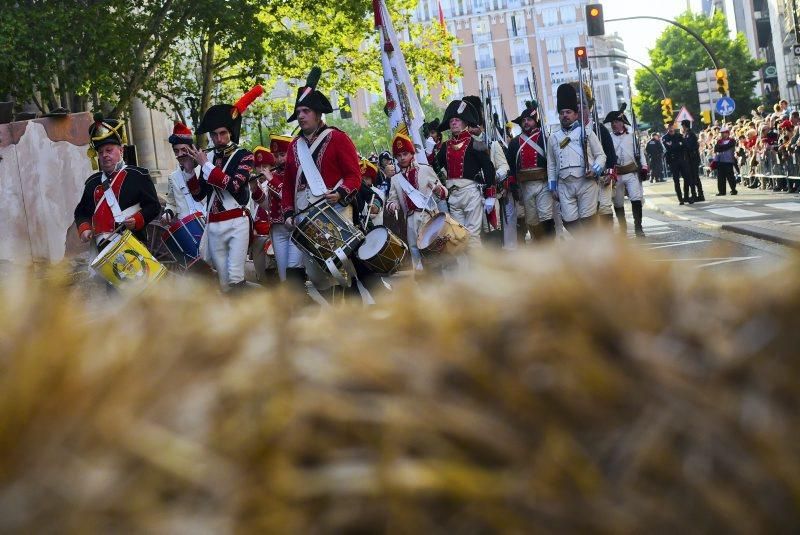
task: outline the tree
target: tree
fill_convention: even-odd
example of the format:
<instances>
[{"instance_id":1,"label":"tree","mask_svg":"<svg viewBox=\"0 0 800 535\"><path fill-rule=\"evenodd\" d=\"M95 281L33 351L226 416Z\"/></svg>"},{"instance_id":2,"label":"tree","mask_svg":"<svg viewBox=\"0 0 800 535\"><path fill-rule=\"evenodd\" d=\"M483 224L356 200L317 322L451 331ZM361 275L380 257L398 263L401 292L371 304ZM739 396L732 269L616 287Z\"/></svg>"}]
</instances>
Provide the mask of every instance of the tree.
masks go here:
<instances>
[{"instance_id":1,"label":"tree","mask_svg":"<svg viewBox=\"0 0 800 535\"><path fill-rule=\"evenodd\" d=\"M684 105L697 118L700 111L695 72L713 67L709 56L697 41L680 28L671 25L663 32L650 52L651 66L663 81L675 110ZM757 104L753 93L757 82L752 73L761 68L762 63L751 57L744 35L740 33L732 41L729 36L724 14L718 11L711 17L687 12L676 19L702 36L728 73L730 95L736 102L736 114L733 119L742 114L747 115ZM660 103L663 97L655 78L643 68L635 72L635 85L639 93L633 100L638 119L653 124L663 124Z\"/></svg>"}]
</instances>

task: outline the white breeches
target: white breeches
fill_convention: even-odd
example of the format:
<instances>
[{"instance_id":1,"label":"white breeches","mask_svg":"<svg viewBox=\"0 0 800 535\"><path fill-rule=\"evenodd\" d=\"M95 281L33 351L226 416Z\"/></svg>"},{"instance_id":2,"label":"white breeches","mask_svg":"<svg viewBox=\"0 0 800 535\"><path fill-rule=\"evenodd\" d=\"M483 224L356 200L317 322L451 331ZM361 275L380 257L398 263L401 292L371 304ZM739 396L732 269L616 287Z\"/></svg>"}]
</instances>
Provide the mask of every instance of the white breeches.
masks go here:
<instances>
[{"instance_id":1,"label":"white breeches","mask_svg":"<svg viewBox=\"0 0 800 535\"><path fill-rule=\"evenodd\" d=\"M469 247L480 247L484 208L484 201L480 184L468 179L447 180L448 189L455 185L459 188L449 191L448 203L451 216L469 231Z\"/></svg>"},{"instance_id":2,"label":"white breeches","mask_svg":"<svg viewBox=\"0 0 800 535\"><path fill-rule=\"evenodd\" d=\"M631 201L643 201L643 188L638 173L627 173L627 174L619 176L615 187L614 198L614 207L622 207L624 203L624 197L626 192Z\"/></svg>"},{"instance_id":3,"label":"white breeches","mask_svg":"<svg viewBox=\"0 0 800 535\"><path fill-rule=\"evenodd\" d=\"M412 260L413 269L418 270L423 270L421 254L417 246L417 242L420 228L432 217L427 212L419 211L406 213L407 227L407 238Z\"/></svg>"},{"instance_id":4,"label":"white breeches","mask_svg":"<svg viewBox=\"0 0 800 535\"><path fill-rule=\"evenodd\" d=\"M553 206L554 202L552 194L549 189L547 181L528 181L520 184L522 199L525 209L525 215L526 225L533 226L542 221L553 219Z\"/></svg>"},{"instance_id":5,"label":"white breeches","mask_svg":"<svg viewBox=\"0 0 800 535\"><path fill-rule=\"evenodd\" d=\"M287 228L284 224L272 224L270 231L272 240L272 244L280 280L285 282L286 276L287 268L303 268L302 253L290 239L292 231Z\"/></svg>"},{"instance_id":6,"label":"white breeches","mask_svg":"<svg viewBox=\"0 0 800 535\"><path fill-rule=\"evenodd\" d=\"M608 183L604 185L599 183L598 184L599 191L598 196L598 214L603 215L610 215L613 213L612 202L614 195L614 187L610 179Z\"/></svg>"},{"instance_id":7,"label":"white breeches","mask_svg":"<svg viewBox=\"0 0 800 535\"><path fill-rule=\"evenodd\" d=\"M583 177L567 176L569 177L559 179L558 188L560 209L562 220L566 223L570 223L579 219L594 216L597 211L599 188L597 180Z\"/></svg>"},{"instance_id":8,"label":"white breeches","mask_svg":"<svg viewBox=\"0 0 800 535\"><path fill-rule=\"evenodd\" d=\"M245 269L245 263L247 256L249 241L250 224L247 217L238 217L230 220L208 223L206 229L208 236L208 249L211 262L218 275L222 289L227 290L230 286L244 281Z\"/></svg>"}]
</instances>

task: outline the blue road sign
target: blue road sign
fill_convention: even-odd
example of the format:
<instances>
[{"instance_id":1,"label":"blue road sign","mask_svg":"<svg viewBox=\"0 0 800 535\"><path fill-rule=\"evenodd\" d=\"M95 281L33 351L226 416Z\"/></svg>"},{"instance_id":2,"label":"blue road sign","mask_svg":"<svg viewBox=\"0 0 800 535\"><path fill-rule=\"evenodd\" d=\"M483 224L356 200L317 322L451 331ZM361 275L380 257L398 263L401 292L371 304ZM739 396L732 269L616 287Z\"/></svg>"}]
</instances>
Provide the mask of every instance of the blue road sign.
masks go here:
<instances>
[{"instance_id":1,"label":"blue road sign","mask_svg":"<svg viewBox=\"0 0 800 535\"><path fill-rule=\"evenodd\" d=\"M718 115L725 117L732 114L735 110L735 102L732 98L728 97L722 97L716 102L715 109Z\"/></svg>"}]
</instances>

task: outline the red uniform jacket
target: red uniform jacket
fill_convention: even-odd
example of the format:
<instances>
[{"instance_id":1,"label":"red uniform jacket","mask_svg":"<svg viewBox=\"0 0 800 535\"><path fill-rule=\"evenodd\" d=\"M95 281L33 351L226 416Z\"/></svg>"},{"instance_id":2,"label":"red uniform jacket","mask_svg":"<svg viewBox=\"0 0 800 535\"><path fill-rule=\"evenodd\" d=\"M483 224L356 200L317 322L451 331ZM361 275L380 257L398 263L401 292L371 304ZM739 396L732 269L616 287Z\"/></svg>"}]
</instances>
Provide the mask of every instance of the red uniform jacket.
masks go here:
<instances>
[{"instance_id":1,"label":"red uniform jacket","mask_svg":"<svg viewBox=\"0 0 800 535\"><path fill-rule=\"evenodd\" d=\"M320 144L312 155L327 188L331 190L342 180L336 190L341 196L340 204L347 204L352 196L359 188L361 184L361 174L359 158L355 147L347 134L333 127L324 126L322 130L331 128L332 132ZM300 181L297 185L298 167L297 142L307 142L301 134L293 139L287 153L284 176L284 186L282 192L282 207L285 217L290 217L294 215L295 207L295 191L307 187L307 183L304 175L300 174Z\"/></svg>"}]
</instances>

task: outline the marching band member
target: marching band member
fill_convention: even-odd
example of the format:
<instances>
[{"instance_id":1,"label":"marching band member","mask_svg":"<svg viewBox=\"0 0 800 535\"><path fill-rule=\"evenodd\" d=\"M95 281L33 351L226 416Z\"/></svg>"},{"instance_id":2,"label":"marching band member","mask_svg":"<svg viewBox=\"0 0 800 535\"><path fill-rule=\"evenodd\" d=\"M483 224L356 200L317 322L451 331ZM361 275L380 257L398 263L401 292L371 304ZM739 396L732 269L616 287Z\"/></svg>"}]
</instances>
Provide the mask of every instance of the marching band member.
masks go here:
<instances>
[{"instance_id":1,"label":"marching band member","mask_svg":"<svg viewBox=\"0 0 800 535\"><path fill-rule=\"evenodd\" d=\"M635 135L626 127L631 126L623 111L611 111L602 122L611 123L614 147L617 161L616 168L617 179L614 194L614 206L622 228L626 228L624 208L624 198L626 191L631 203L635 228L635 235L639 237L645 237L642 225L642 212L643 190L639 172L647 173L647 166L643 152L637 149ZM637 163L637 152L639 161Z\"/></svg>"},{"instance_id":2,"label":"marching band member","mask_svg":"<svg viewBox=\"0 0 800 535\"><path fill-rule=\"evenodd\" d=\"M448 105L439 128L440 132L451 130L451 137L437 153L436 167L446 171L446 184L449 194L449 208L451 216L468 230L470 235L469 244L473 247L480 247L484 208L483 189L493 186L495 179L495 171L488 153L474 147L474 140L466 127L478 124L478 119L469 103L462 100L454 100Z\"/></svg>"},{"instance_id":3,"label":"marching band member","mask_svg":"<svg viewBox=\"0 0 800 535\"><path fill-rule=\"evenodd\" d=\"M268 200L268 208L270 223L270 232L274 254L280 280L286 282L300 292L305 292L305 285L306 275L301 252L291 240L292 229L288 228L285 224L282 206L282 195L284 190L285 176L285 168L287 152L293 137L273 134L270 137L270 146L271 152L275 159L275 165L272 170L271 177L267 182L266 196Z\"/></svg>"},{"instance_id":4,"label":"marching band member","mask_svg":"<svg viewBox=\"0 0 800 535\"><path fill-rule=\"evenodd\" d=\"M146 243L145 226L159 215L161 208L153 182L147 169L135 166L126 165L123 159L124 122L112 119L105 119L98 113L89 129L91 151L97 154L100 170L87 179L81 199L74 211L75 224L80 238L83 242L91 242L90 249L92 258L103 248L114 233L128 228L140 242Z\"/></svg>"},{"instance_id":5,"label":"marching band member","mask_svg":"<svg viewBox=\"0 0 800 535\"><path fill-rule=\"evenodd\" d=\"M362 183L356 195L356 203L357 211L355 224L360 227L365 233L377 226L383 225L383 210L385 198L385 193L373 184L378 175L378 169L375 164L366 159L361 159L360 165L362 178Z\"/></svg>"},{"instance_id":6,"label":"marching band member","mask_svg":"<svg viewBox=\"0 0 800 535\"><path fill-rule=\"evenodd\" d=\"M440 122L438 118L435 118L428 123L424 123L423 128L425 136L425 151L428 164L432 166L436 156L442 145L442 136L438 129Z\"/></svg>"},{"instance_id":7,"label":"marching band member","mask_svg":"<svg viewBox=\"0 0 800 535\"><path fill-rule=\"evenodd\" d=\"M473 145L477 148L485 147L495 171L495 181L497 187L487 188L485 205L490 231L492 227L503 229L502 242L503 249L516 250L516 205L512 196L512 190L517 190L515 185L512 189L513 180L507 181L509 174L509 166L503 145L497 140L487 143L483 140L488 139L484 131L485 117L482 102L478 96L469 95L462 98L472 105L478 120L478 125L467 127L475 141ZM505 217L501 226L499 221L500 217ZM500 208L504 205L504 210Z\"/></svg>"},{"instance_id":8,"label":"marching band member","mask_svg":"<svg viewBox=\"0 0 800 535\"><path fill-rule=\"evenodd\" d=\"M268 264L268 256L266 248L270 242L269 238L271 230L270 205L270 200L264 190L269 188L268 183L273 180L271 168L275 163L275 158L269 149L258 145L253 151L254 168L249 183L252 202L250 209L251 214L255 214L253 218L253 235L250 246L250 255L253 261L257 281L261 281L265 277Z\"/></svg>"},{"instance_id":9,"label":"marching band member","mask_svg":"<svg viewBox=\"0 0 800 535\"><path fill-rule=\"evenodd\" d=\"M442 199L447 198L447 191L441 184L432 167L425 165L419 165L415 160L415 148L413 142L408 136L397 133L392 142L392 151L400 167L400 171L392 179L387 205L387 211L396 212L400 206L406 216L407 226L407 241L412 257L412 262L414 270L423 270L422 259L417 243L419 231L423 224L429 220L431 216L427 210L434 210L437 202L436 196Z\"/></svg>"},{"instance_id":10,"label":"marching band member","mask_svg":"<svg viewBox=\"0 0 800 535\"><path fill-rule=\"evenodd\" d=\"M360 160L354 145L345 132L324 123L323 114L332 112L331 102L316 87L321 71L315 66L309 75L305 86L298 88L294 110L288 121L298 120L301 132L292 141L288 150L285 167L285 180L282 195L282 207L287 227L293 228L296 213L323 198L346 220L352 221L352 209L351 202L361 184ZM332 285L332 280L309 256L303 254L307 274L317 289L323 289Z\"/></svg>"},{"instance_id":11,"label":"marching band member","mask_svg":"<svg viewBox=\"0 0 800 535\"><path fill-rule=\"evenodd\" d=\"M233 105L219 104L209 107L196 130L198 134L209 133L213 146L211 158L203 151L192 148L190 153L201 169L199 175L191 178L187 183L195 200L206 200L208 217L204 239L206 246L202 252L204 260L209 260L217 272L223 291L245 288L245 264L249 245L250 229L250 217L247 207L250 197L248 185L253 166L253 154L238 145L242 116L248 105L264 92L260 86L256 86Z\"/></svg>"},{"instance_id":12,"label":"marching band member","mask_svg":"<svg viewBox=\"0 0 800 535\"><path fill-rule=\"evenodd\" d=\"M187 186L187 181L196 175L199 170L195 167L195 162L189 153L189 149L194 147L192 131L183 123L175 122L172 133L167 140L171 145L178 163L178 168L169 175L166 197L166 205L161 219L168 224L174 219L180 219L198 212L205 215L205 206L193 198Z\"/></svg>"},{"instance_id":13,"label":"marching band member","mask_svg":"<svg viewBox=\"0 0 800 535\"><path fill-rule=\"evenodd\" d=\"M554 238L556 229L553 213L554 202L552 193L548 185L547 166L547 139L540 127L537 101L528 101L525 110L512 121L521 127L522 132L511 140L508 146L509 175L519 185L525 214L525 221L533 238L538 233L534 229L535 225L540 225L544 235L549 238Z\"/></svg>"},{"instance_id":14,"label":"marching band member","mask_svg":"<svg viewBox=\"0 0 800 535\"><path fill-rule=\"evenodd\" d=\"M557 90L557 106L559 113L560 128L552 133L548 142L547 152L548 186L556 201L560 202L561 217L566 228L571 232L589 223L597 211L599 190L598 179L604 169L606 158L600 141L591 129L581 128L579 98L579 94L574 85L567 83L559 86ZM581 141L585 135L586 145ZM588 105L585 101L583 107Z\"/></svg>"}]
</instances>

